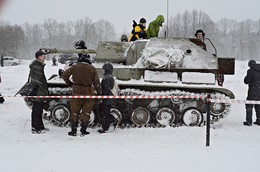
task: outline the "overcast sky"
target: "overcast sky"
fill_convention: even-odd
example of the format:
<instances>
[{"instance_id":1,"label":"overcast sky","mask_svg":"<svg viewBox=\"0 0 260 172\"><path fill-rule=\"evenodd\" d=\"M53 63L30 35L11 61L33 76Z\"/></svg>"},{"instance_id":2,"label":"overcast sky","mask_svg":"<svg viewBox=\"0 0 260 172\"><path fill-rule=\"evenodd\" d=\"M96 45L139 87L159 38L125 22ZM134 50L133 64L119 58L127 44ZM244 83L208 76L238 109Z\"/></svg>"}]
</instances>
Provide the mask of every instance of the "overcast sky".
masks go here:
<instances>
[{"instance_id":1,"label":"overcast sky","mask_svg":"<svg viewBox=\"0 0 260 172\"><path fill-rule=\"evenodd\" d=\"M105 19L114 24L117 33L130 32L132 25L132 20L134 19L138 22L140 18L145 17L148 23L155 19L160 14L164 15L166 20L167 14L167 0L6 0L7 2L0 12L0 18L5 21L9 21L13 24L21 24L27 22L32 23L41 23L46 19L50 18L55 19L58 21L64 21L80 19L87 16L91 18L95 22L101 19ZM216 22L221 19L224 18L234 19L238 21L249 19L256 20L260 19L260 0L184 0L168 0L169 4L169 16L173 16L186 10L190 10L194 9L201 10L210 16L212 20Z\"/></svg>"}]
</instances>

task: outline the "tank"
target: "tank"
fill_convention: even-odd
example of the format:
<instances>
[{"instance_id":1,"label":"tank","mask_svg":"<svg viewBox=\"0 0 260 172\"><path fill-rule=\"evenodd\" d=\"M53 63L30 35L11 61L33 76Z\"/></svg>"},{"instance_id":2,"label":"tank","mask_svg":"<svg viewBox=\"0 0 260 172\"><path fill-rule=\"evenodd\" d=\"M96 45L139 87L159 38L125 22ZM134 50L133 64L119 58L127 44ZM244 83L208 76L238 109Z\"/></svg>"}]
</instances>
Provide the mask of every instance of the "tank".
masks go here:
<instances>
[{"instance_id":1,"label":"tank","mask_svg":"<svg viewBox=\"0 0 260 172\"><path fill-rule=\"evenodd\" d=\"M185 38L153 38L149 40L138 40L134 42L100 42L96 51L92 50L63 50L43 48L41 50L51 54L60 53L86 53L93 54L93 64L96 68L101 80L103 75L102 65L106 62L112 63L114 67L113 74L120 90L119 95L128 96L145 96L149 95L164 96L171 96L171 98L149 99L116 99L114 107L111 110L111 114L117 118L120 127L136 127L149 126L153 127L172 126L200 126L205 124L207 108L205 99L209 94L211 98L232 99L236 98L230 90L218 85L217 78L221 76L234 74L235 58L222 58L217 56L217 52L211 41L207 39L211 46L212 52L206 51L206 46L201 40ZM69 99L61 99L57 98L50 101L47 111L50 112L46 117L56 124L62 126L67 124L70 115L69 106ZM71 88L57 75L55 73L48 81L50 95L71 95ZM210 103L211 123L219 121L230 113L231 104L217 103ZM100 121L100 116L98 110L98 103L96 105L91 118L91 126L99 125ZM191 97L190 99L180 97L182 96ZM26 103L30 106L30 102L26 99Z\"/></svg>"}]
</instances>

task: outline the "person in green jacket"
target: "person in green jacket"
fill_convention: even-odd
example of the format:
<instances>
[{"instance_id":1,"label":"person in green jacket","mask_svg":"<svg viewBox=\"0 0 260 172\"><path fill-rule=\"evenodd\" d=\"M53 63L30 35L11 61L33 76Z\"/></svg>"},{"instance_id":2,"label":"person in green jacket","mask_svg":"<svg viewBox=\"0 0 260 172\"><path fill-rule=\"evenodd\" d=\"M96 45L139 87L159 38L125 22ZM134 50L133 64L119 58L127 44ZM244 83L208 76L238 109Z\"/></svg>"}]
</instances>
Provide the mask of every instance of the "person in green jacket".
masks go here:
<instances>
[{"instance_id":1,"label":"person in green jacket","mask_svg":"<svg viewBox=\"0 0 260 172\"><path fill-rule=\"evenodd\" d=\"M147 38L150 39L152 37L158 37L159 31L160 31L160 27L162 27L162 25L164 22L164 17L162 15L158 15L160 16L157 16L156 20L152 21L149 25L147 31Z\"/></svg>"}]
</instances>

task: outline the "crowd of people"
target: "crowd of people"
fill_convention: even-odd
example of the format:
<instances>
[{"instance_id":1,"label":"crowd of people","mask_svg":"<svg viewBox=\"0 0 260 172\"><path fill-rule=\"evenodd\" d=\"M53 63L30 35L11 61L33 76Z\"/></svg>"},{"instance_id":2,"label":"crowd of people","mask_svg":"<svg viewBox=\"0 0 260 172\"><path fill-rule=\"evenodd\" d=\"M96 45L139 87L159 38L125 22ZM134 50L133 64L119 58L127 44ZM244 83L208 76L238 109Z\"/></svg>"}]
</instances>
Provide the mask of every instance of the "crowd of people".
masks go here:
<instances>
[{"instance_id":1,"label":"crowd of people","mask_svg":"<svg viewBox=\"0 0 260 172\"><path fill-rule=\"evenodd\" d=\"M78 55L78 62L71 64L67 70L61 72L60 75L65 82L67 84L72 87L72 96L83 95L87 96L92 95L113 95L112 91L115 84L115 81L112 74L113 70L113 66L109 63L105 63L103 66L104 74L102 81L100 83L99 77L95 68L92 64L90 60L90 56L88 54L80 53ZM95 103L95 99L70 99L70 123L71 131L67 132L69 136L77 136L77 130L79 123L80 125L80 135L82 136L90 134L87 130L90 120L90 115ZM29 93L32 95L39 96L49 96L46 78L44 73L45 59L45 53L41 51L37 51L35 54L35 60L32 61L30 65L30 70L28 82L32 83L34 86L33 93ZM45 105L48 104L49 99L37 98L32 99L31 125L31 129L33 134L40 134L44 133L50 130L45 127L42 120L43 110ZM104 133L108 131L111 124L118 122L110 113L111 108L114 103L114 99L105 99L98 102L99 110L101 117L102 124L101 129L98 130L99 133ZM87 49L84 41L80 40L76 42L75 49Z\"/></svg>"}]
</instances>

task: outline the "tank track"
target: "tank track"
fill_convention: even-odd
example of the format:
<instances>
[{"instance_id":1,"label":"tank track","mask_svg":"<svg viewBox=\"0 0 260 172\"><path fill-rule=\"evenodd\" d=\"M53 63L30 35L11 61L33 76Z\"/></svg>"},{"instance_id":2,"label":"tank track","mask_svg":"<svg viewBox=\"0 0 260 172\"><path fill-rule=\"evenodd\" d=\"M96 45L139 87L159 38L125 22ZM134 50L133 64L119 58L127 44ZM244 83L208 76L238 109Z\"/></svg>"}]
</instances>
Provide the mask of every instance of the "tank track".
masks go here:
<instances>
[{"instance_id":1,"label":"tank track","mask_svg":"<svg viewBox=\"0 0 260 172\"><path fill-rule=\"evenodd\" d=\"M152 96L159 96L163 95L168 96L192 96L197 98L189 99L181 99L177 98L169 99L119 99L115 100L115 107L111 110L111 114L115 116L118 121L117 126L121 128L138 127L161 127L170 126L174 127L183 125L188 126L201 126L205 125L206 113L207 112L206 99L202 99L199 97L205 97L209 94L214 99L229 99L229 97L222 93L216 91L209 93L201 92L203 93L198 93L179 90L157 91L145 91L137 89L124 89L120 91L120 95L131 96L147 95ZM69 104L69 100L56 99L51 102L48 110L51 111L50 115L45 117L57 126L66 126L68 122ZM218 122L229 114L231 108L230 104L216 103L211 103L210 107L211 117L211 124ZM49 89L50 95L71 95L72 91L71 87L60 88L58 87L50 87ZM90 127L100 127L100 116L98 110L98 104L94 109L95 119L91 119ZM58 115L54 115L53 108L62 105L66 108L57 110ZM66 117L66 121L63 120L59 121L64 116ZM56 117L56 120L52 119Z\"/></svg>"}]
</instances>

